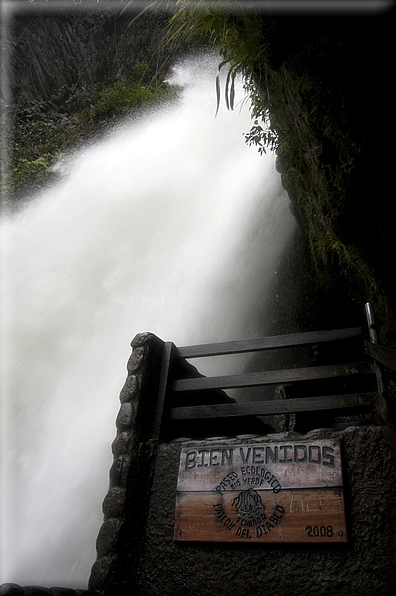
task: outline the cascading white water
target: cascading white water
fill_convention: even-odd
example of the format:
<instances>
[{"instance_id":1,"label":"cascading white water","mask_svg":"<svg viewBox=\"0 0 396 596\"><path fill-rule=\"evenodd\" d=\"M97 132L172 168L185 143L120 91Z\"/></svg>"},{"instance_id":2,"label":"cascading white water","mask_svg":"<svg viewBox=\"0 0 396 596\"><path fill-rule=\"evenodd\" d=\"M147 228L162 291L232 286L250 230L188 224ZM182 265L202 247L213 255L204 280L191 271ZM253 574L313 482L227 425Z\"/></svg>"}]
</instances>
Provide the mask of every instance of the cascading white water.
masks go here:
<instances>
[{"instance_id":1,"label":"cascading white water","mask_svg":"<svg viewBox=\"0 0 396 596\"><path fill-rule=\"evenodd\" d=\"M131 340L137 332L150 331L179 345L259 336L264 331L256 327L255 312L264 305L277 263L295 226L272 154L260 157L254 147L246 147L243 136L251 124L247 105L230 113L222 105L216 119L214 85L216 64L211 57L186 61L175 69L174 80L185 87L179 104L159 110L136 123L128 123L75 158L62 181L33 200L22 211L2 220L2 433L3 439L2 582L85 587L95 555L95 539L102 520L101 503L108 487L108 473L111 463L110 444L115 435L114 423L119 406L118 395L124 381Z\"/></svg>"}]
</instances>

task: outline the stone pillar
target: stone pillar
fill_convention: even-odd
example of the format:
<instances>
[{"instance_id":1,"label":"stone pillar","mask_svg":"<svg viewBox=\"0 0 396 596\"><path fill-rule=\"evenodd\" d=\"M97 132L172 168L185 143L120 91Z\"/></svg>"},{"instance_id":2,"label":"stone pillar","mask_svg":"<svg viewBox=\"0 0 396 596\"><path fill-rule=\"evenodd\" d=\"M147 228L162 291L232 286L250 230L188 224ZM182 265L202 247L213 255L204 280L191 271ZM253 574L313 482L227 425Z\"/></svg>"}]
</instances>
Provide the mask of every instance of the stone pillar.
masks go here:
<instances>
[{"instance_id":1,"label":"stone pillar","mask_svg":"<svg viewBox=\"0 0 396 596\"><path fill-rule=\"evenodd\" d=\"M112 445L114 462L110 470L110 487L103 503L104 520L97 539L97 559L92 568L89 584L89 588L105 594L116 593L120 596L125 593L130 592L136 582L143 542L155 456L156 444L151 440L153 428L161 369L164 342L152 334L144 333L136 336L131 343L133 350L127 365L128 375L120 396L121 405L116 421L117 435Z\"/></svg>"}]
</instances>

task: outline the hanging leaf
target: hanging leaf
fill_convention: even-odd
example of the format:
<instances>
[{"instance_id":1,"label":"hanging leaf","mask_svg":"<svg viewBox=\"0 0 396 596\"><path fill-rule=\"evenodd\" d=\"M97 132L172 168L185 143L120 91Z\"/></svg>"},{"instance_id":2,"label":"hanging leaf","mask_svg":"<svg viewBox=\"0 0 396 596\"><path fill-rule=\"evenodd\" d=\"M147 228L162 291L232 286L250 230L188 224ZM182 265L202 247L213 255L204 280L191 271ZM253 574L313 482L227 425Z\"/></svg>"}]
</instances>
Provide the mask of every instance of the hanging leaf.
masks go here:
<instances>
[{"instance_id":1,"label":"hanging leaf","mask_svg":"<svg viewBox=\"0 0 396 596\"><path fill-rule=\"evenodd\" d=\"M230 109L228 97L228 94L229 82L231 74L231 68L228 72L226 80L225 89L225 98L226 106L228 110Z\"/></svg>"},{"instance_id":2,"label":"hanging leaf","mask_svg":"<svg viewBox=\"0 0 396 596\"><path fill-rule=\"evenodd\" d=\"M227 76L225 88L225 98L226 106L228 110L234 110L235 89L235 85L236 69L230 68ZM229 85L231 80L231 86Z\"/></svg>"},{"instance_id":3,"label":"hanging leaf","mask_svg":"<svg viewBox=\"0 0 396 596\"><path fill-rule=\"evenodd\" d=\"M219 109L220 101L220 67L217 75L216 78L216 93L217 101L216 112L215 116L216 118Z\"/></svg>"},{"instance_id":4,"label":"hanging leaf","mask_svg":"<svg viewBox=\"0 0 396 596\"><path fill-rule=\"evenodd\" d=\"M233 72L232 79L230 94L230 109L233 110L234 108L235 89L235 78L236 74L237 73Z\"/></svg>"},{"instance_id":5,"label":"hanging leaf","mask_svg":"<svg viewBox=\"0 0 396 596\"><path fill-rule=\"evenodd\" d=\"M217 101L216 112L215 116L217 116L218 111L220 102L220 71L223 66L229 62L228 60L224 60L219 64L218 69L218 73L216 77L216 91Z\"/></svg>"}]
</instances>

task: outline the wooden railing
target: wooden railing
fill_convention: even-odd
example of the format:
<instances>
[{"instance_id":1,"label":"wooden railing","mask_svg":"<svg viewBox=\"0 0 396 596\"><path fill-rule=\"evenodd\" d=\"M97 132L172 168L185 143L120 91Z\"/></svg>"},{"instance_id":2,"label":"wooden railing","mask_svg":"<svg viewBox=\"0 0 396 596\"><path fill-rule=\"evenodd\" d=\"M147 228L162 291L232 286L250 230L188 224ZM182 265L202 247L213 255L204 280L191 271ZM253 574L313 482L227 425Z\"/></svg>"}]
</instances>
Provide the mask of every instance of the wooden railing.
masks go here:
<instances>
[{"instance_id":1,"label":"wooden railing","mask_svg":"<svg viewBox=\"0 0 396 596\"><path fill-rule=\"evenodd\" d=\"M396 433L389 416L386 387L382 366L385 365L396 370L396 352L375 343L377 337L373 310L371 305L366 305L371 340L365 342L361 327L354 328L320 331L192 346L177 347L171 342L165 343L162 371L157 406L157 413L154 428L154 439L160 438L164 418L172 421L252 416L267 416L277 414L374 406L382 429L396 451ZM246 373L213 377L179 378L173 379L169 372L174 359L192 359L202 357L225 355L319 345L361 339L361 348L362 359L356 362ZM321 395L310 397L298 397L241 403L228 403L175 407L168 408L169 396L181 393L222 389L291 384L302 381L314 381L346 377L354 377L372 374L377 376L378 392L374 391ZM373 359L368 361L363 347Z\"/></svg>"},{"instance_id":2,"label":"wooden railing","mask_svg":"<svg viewBox=\"0 0 396 596\"><path fill-rule=\"evenodd\" d=\"M351 363L277 370L216 377L175 380L172 384L172 392L212 389L224 389L271 385L280 385L303 381L335 378L336 377L374 373L370 362ZM244 403L198 406L172 408L170 412L171 419L206 418L233 416L246 416L255 415L263 416L281 413L350 407L372 403L372 395L350 395L324 396L278 400L259 401ZM362 337L361 328L352 328L269 337L239 342L229 342L222 344L210 344L203 346L191 346L179 349L179 357L192 358L208 355L230 354L314 345L341 340Z\"/></svg>"}]
</instances>

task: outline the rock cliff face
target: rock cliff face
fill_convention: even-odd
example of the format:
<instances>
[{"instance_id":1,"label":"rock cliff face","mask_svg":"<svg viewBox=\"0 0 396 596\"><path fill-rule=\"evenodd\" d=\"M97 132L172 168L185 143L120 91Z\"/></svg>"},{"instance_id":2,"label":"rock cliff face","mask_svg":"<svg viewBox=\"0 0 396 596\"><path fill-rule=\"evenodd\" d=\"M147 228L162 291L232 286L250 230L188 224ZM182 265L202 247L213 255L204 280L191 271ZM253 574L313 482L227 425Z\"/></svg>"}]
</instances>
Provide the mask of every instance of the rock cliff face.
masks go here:
<instances>
[{"instance_id":1,"label":"rock cliff face","mask_svg":"<svg viewBox=\"0 0 396 596\"><path fill-rule=\"evenodd\" d=\"M282 181L289 194L305 238L305 245L309 247L317 266L311 280L332 292L334 288L346 289L357 304L369 300L376 304L382 328L395 332L396 295L390 273L395 267L396 246L393 225L395 214L393 195L396 181L393 164L394 111L391 98L388 57L393 55L394 44L391 30L392 14L378 13L370 17L361 15L337 17L275 18L274 47L270 47L268 62L271 69L271 122L279 135L278 159L282 172ZM340 295L333 308L343 301Z\"/></svg>"},{"instance_id":2,"label":"rock cliff face","mask_svg":"<svg viewBox=\"0 0 396 596\"><path fill-rule=\"evenodd\" d=\"M156 75L159 75L169 49L164 49L167 14L148 11L139 17L129 12L122 14L117 10L77 13L59 10L54 13L40 12L17 15L13 20L10 43L13 47L9 72L15 111L33 102L52 101L67 101L73 93L95 82L104 82L129 75L134 63L150 59L156 54Z\"/></svg>"}]
</instances>

